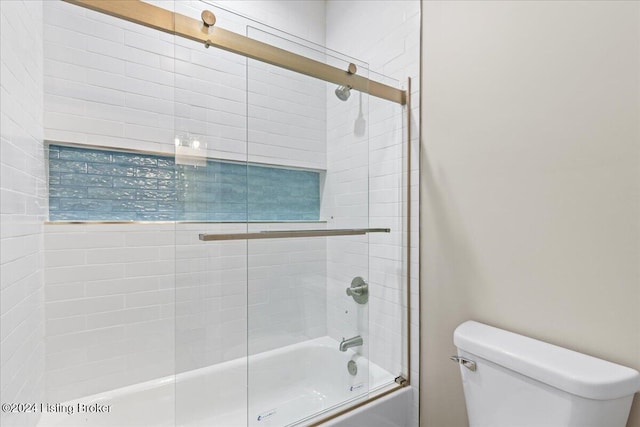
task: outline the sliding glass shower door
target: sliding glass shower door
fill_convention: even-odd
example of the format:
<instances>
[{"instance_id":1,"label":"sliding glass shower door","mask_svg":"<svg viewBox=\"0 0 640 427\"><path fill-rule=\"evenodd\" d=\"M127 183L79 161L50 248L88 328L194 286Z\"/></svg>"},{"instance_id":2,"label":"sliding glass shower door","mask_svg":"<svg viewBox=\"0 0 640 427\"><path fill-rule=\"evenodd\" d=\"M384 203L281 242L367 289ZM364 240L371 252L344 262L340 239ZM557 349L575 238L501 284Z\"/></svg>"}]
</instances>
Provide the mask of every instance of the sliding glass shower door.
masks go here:
<instances>
[{"instance_id":1,"label":"sliding glass shower door","mask_svg":"<svg viewBox=\"0 0 640 427\"><path fill-rule=\"evenodd\" d=\"M46 2L50 49L46 49L45 105L49 120L43 168L47 179L49 219L43 226L44 321L46 325L46 400L72 405L96 400L113 406L113 413L74 414L86 424L231 427L311 425L406 383L408 348L407 342L408 208L404 105L407 96L398 83L371 73L367 64L280 32L206 2L167 2L165 10L148 2ZM42 425L74 424L66 413L43 413ZM203 24L204 9L213 9L218 20L214 27ZM323 14L311 31L328 36ZM68 38L79 27L83 36Z\"/></svg>"},{"instance_id":2,"label":"sliding glass shower door","mask_svg":"<svg viewBox=\"0 0 640 427\"><path fill-rule=\"evenodd\" d=\"M348 235L350 230L368 229L368 169L367 94L255 60L248 60L247 73L248 187L248 210L249 232L265 234L270 238L249 239L247 243L247 349L248 426L275 426L304 425L315 417L368 394L369 377L368 249L368 234ZM348 61L256 28L248 27L248 37L344 70L368 77L366 64Z\"/></svg>"},{"instance_id":3,"label":"sliding glass shower door","mask_svg":"<svg viewBox=\"0 0 640 427\"><path fill-rule=\"evenodd\" d=\"M372 171L370 137L370 102L367 86L344 86L218 49L195 49L188 41L176 39L175 109L176 217L176 280L175 292L176 424L181 426L274 427L312 424L340 412L393 384L398 371L377 351L385 345L372 343L371 324L382 324L392 311L380 303L388 292L379 282L371 286L372 241L379 248L396 244L399 230L385 225L383 218L370 221ZM369 78L368 64L251 24L245 19L216 7L217 19L242 27L250 39L273 46L288 61L311 60L309 67L330 65L339 73ZM370 321L371 303L377 306L378 323ZM387 271L387 265L374 271Z\"/></svg>"},{"instance_id":4,"label":"sliding glass shower door","mask_svg":"<svg viewBox=\"0 0 640 427\"><path fill-rule=\"evenodd\" d=\"M202 45L176 36L175 97L175 147L177 202L176 210L181 219L176 225L176 281L175 285L176 373L175 388L176 426L247 426L247 239L203 241L199 235L245 235L248 230L248 184L246 97L246 58L220 49L207 49ZM225 22L225 28L238 23L238 17L215 7L217 17ZM202 2L201 9L212 8Z\"/></svg>"}]
</instances>

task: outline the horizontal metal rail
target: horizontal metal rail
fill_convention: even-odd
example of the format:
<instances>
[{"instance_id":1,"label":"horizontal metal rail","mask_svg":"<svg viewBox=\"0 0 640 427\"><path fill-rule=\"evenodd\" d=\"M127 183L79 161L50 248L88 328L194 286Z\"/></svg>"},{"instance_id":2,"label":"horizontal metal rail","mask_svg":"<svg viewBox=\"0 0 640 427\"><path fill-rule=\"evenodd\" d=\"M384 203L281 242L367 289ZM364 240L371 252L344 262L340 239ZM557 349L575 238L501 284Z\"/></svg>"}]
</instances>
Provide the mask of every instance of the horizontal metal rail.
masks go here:
<instances>
[{"instance_id":1,"label":"horizontal metal rail","mask_svg":"<svg viewBox=\"0 0 640 427\"><path fill-rule=\"evenodd\" d=\"M283 68L340 85L344 85L365 93L403 105L406 105L406 91L393 87L312 59L224 29L217 26L210 27L199 20L138 0L63 0L70 3L126 20L164 32L202 43L206 46L211 46Z\"/></svg>"},{"instance_id":2,"label":"horizontal metal rail","mask_svg":"<svg viewBox=\"0 0 640 427\"><path fill-rule=\"evenodd\" d=\"M210 234L200 234L198 238L202 241L246 240L261 239L289 238L310 237L348 236L349 235L363 235L369 233L388 233L392 230L388 228L366 228L362 229L331 229L309 230L272 230L249 233Z\"/></svg>"}]
</instances>

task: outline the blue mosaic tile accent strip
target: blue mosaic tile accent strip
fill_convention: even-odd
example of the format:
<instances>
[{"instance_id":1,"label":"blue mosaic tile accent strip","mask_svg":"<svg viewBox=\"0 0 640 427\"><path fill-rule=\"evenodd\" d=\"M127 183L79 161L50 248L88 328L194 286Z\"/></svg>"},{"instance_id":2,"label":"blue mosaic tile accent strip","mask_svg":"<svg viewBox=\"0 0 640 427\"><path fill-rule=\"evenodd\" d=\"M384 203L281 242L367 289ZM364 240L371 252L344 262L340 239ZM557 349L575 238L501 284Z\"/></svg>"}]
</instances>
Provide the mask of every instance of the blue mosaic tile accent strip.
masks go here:
<instances>
[{"instance_id":1,"label":"blue mosaic tile accent strip","mask_svg":"<svg viewBox=\"0 0 640 427\"><path fill-rule=\"evenodd\" d=\"M320 197L320 172L288 169L251 164L208 160L206 167L176 165L172 157L53 145L49 146L49 220L54 221L229 221L319 221Z\"/></svg>"}]
</instances>

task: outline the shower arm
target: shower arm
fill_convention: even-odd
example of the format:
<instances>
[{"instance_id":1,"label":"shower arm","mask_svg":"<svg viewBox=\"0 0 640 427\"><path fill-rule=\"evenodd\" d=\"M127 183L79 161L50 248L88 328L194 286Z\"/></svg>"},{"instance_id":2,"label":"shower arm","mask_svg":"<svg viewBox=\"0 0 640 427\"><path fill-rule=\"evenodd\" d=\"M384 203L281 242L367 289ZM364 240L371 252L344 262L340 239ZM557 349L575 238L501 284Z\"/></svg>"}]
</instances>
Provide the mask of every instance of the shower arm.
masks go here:
<instances>
[{"instance_id":1,"label":"shower arm","mask_svg":"<svg viewBox=\"0 0 640 427\"><path fill-rule=\"evenodd\" d=\"M69 3L83 7L165 32L203 43L207 47L212 46L293 71L340 85L349 86L356 90L403 105L405 105L407 96L406 91L351 73L351 66L347 71L315 60L221 28L210 23L215 23L215 18L206 20L204 12L202 21L137 0L115 1L93 0L63 0Z\"/></svg>"}]
</instances>

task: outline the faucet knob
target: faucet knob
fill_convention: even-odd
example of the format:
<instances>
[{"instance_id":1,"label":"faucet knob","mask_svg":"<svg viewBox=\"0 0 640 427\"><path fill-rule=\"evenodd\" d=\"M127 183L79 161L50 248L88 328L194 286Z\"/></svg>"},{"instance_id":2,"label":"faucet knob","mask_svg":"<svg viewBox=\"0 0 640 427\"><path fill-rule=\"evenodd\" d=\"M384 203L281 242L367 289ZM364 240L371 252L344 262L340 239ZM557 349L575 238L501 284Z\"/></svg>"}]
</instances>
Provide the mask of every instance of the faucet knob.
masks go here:
<instances>
[{"instance_id":1,"label":"faucet knob","mask_svg":"<svg viewBox=\"0 0 640 427\"><path fill-rule=\"evenodd\" d=\"M346 289L346 294L351 297L359 304L366 304L368 301L368 284L360 277L356 277L351 281L351 286Z\"/></svg>"},{"instance_id":2,"label":"faucet knob","mask_svg":"<svg viewBox=\"0 0 640 427\"><path fill-rule=\"evenodd\" d=\"M346 294L349 296L360 296L366 293L368 288L366 284L361 286L357 286L352 288L351 287L346 289Z\"/></svg>"}]
</instances>

